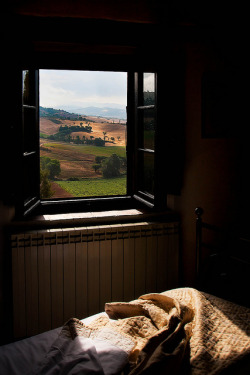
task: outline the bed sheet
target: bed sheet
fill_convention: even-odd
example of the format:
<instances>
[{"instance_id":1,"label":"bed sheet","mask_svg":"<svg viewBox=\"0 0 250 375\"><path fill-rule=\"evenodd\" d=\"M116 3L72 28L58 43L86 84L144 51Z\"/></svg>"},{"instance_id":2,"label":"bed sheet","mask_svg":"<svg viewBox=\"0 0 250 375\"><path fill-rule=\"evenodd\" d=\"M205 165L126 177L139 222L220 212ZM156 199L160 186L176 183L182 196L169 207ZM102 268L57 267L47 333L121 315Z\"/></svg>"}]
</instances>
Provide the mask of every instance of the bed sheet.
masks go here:
<instances>
[{"instance_id":1,"label":"bed sheet","mask_svg":"<svg viewBox=\"0 0 250 375\"><path fill-rule=\"evenodd\" d=\"M63 347L63 342L58 340L62 328L60 327L32 337L9 344L0 347L0 375L33 375L44 374L48 375L54 373L61 373L58 367L49 366L51 370L46 370L50 357L48 354L48 348L55 346L61 351ZM127 361L127 355L115 347L101 341L95 341L93 346L92 340L79 337L77 340L72 341L72 346L67 348L72 364L72 352L75 358L83 353L87 353L87 357L77 365L77 370L86 372L89 374L108 375L120 373L121 369ZM94 315L82 320L86 325L97 318L108 315L104 312ZM67 374L71 373L68 368Z\"/></svg>"}]
</instances>

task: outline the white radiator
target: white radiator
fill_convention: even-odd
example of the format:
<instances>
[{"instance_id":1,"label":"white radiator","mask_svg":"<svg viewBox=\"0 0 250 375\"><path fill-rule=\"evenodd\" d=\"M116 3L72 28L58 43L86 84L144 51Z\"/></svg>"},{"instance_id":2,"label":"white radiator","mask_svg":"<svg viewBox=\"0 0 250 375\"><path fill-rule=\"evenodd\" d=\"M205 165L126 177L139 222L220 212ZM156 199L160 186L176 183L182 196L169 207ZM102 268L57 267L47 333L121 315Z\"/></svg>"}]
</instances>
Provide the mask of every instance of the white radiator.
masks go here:
<instances>
[{"instance_id":1,"label":"white radiator","mask_svg":"<svg viewBox=\"0 0 250 375\"><path fill-rule=\"evenodd\" d=\"M13 307L14 334L16 338L33 335L60 326L67 320L72 317L82 318L104 310L104 303L112 301L129 301L136 298L145 293L160 292L178 286L179 238L179 223L139 223L85 227L80 228L54 229L12 235Z\"/></svg>"}]
</instances>

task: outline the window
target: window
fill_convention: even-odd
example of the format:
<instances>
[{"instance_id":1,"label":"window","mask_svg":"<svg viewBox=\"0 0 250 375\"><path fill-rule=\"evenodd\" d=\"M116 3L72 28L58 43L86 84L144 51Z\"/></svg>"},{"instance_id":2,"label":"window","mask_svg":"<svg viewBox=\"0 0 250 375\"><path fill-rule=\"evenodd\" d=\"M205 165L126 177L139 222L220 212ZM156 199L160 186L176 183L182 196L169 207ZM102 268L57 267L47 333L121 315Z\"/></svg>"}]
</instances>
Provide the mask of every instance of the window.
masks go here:
<instances>
[{"instance_id":1,"label":"window","mask_svg":"<svg viewBox=\"0 0 250 375\"><path fill-rule=\"evenodd\" d=\"M66 212L75 211L134 207L138 204L145 204L152 208L164 208L166 199L163 181L163 176L160 170L162 163L159 147L161 140L159 133L157 106L157 74L153 72L125 72L127 87L127 119L119 119L118 123L110 122L117 128L122 129L125 134L114 137L109 135L107 131L107 119L96 118L91 124L90 117L72 110L63 112L62 108L43 107L41 101L39 110L39 70L23 70L22 75L22 143L20 169L23 183L19 193L19 212L26 215L38 206L41 212ZM99 176L98 181L105 180L104 169L113 154L114 161L119 163L118 178L123 181L123 190L115 190L110 193L84 192L82 186L80 193L76 195L76 185L83 185L86 180L78 170L84 167L92 168L90 184L97 186L95 173ZM50 178L54 185L60 186L64 191L69 192L63 197L51 194L44 195L44 170L48 174L51 169L46 164L53 164L54 170L51 174ZM80 153L87 150L88 142L91 150L88 155L90 162L85 161L79 157ZM46 133L42 124L45 120L53 125L54 130L48 129ZM45 71L40 70L40 88L44 75ZM75 187L75 191L72 194L70 188L64 188L67 184ZM106 128L101 126L101 120L105 120ZM62 74L63 70L56 70L54 74ZM98 73L109 75L110 71ZM40 98L45 94L40 89ZM97 72L89 72L89 77ZM74 151L75 160L71 159ZM93 144L99 141L102 145ZM60 110L60 116L55 110ZM71 171L66 172L67 166ZM118 154L112 151L116 149ZM67 117L65 112L70 113ZM118 144L123 142L123 146Z\"/></svg>"},{"instance_id":2,"label":"window","mask_svg":"<svg viewBox=\"0 0 250 375\"><path fill-rule=\"evenodd\" d=\"M126 134L127 121L126 117L127 97L127 73L121 72L54 70L40 70L40 119L39 123L40 129L40 199L47 200L66 198L86 198L116 196L127 196L127 181Z\"/></svg>"}]
</instances>

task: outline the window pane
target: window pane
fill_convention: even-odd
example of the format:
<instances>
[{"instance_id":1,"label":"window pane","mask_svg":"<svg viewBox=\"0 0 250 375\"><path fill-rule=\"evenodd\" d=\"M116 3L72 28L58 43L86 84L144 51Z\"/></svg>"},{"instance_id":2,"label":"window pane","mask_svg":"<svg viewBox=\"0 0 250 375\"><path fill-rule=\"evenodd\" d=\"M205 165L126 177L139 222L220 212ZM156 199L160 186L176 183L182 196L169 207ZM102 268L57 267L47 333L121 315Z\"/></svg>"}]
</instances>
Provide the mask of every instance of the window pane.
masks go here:
<instances>
[{"instance_id":1,"label":"window pane","mask_svg":"<svg viewBox=\"0 0 250 375\"><path fill-rule=\"evenodd\" d=\"M24 107L23 110L23 140L24 150L22 151L27 152L34 151L34 139L37 139L36 118L36 109L32 107Z\"/></svg>"},{"instance_id":2,"label":"window pane","mask_svg":"<svg viewBox=\"0 0 250 375\"><path fill-rule=\"evenodd\" d=\"M140 113L139 120L141 124L142 129L140 132L140 136L139 147L146 149L154 150L155 146L155 109L151 108L149 109L139 109Z\"/></svg>"},{"instance_id":3,"label":"window pane","mask_svg":"<svg viewBox=\"0 0 250 375\"><path fill-rule=\"evenodd\" d=\"M23 105L27 105L34 106L35 104L35 96L34 89L35 85L34 84L35 76L35 72L31 70L24 70L23 73L23 84L22 91L23 101Z\"/></svg>"},{"instance_id":4,"label":"window pane","mask_svg":"<svg viewBox=\"0 0 250 375\"><path fill-rule=\"evenodd\" d=\"M152 195L154 195L154 153L140 152L140 163L141 167L140 172L139 189L143 192L148 193Z\"/></svg>"},{"instance_id":5,"label":"window pane","mask_svg":"<svg viewBox=\"0 0 250 375\"><path fill-rule=\"evenodd\" d=\"M150 105L155 105L155 73L143 73L143 105L147 106Z\"/></svg>"},{"instance_id":6,"label":"window pane","mask_svg":"<svg viewBox=\"0 0 250 375\"><path fill-rule=\"evenodd\" d=\"M25 198L24 204L27 204L33 197L34 199L34 194L37 194L37 184L38 178L37 174L38 172L36 155L32 154L34 155L25 156L23 161L24 165L24 171L23 182L24 186Z\"/></svg>"},{"instance_id":7,"label":"window pane","mask_svg":"<svg viewBox=\"0 0 250 375\"><path fill-rule=\"evenodd\" d=\"M46 199L62 198L115 196L127 194L126 126L127 84L127 73L121 72L78 71L40 70L40 158L42 187L41 188L41 198ZM47 188L43 191L43 185Z\"/></svg>"}]
</instances>

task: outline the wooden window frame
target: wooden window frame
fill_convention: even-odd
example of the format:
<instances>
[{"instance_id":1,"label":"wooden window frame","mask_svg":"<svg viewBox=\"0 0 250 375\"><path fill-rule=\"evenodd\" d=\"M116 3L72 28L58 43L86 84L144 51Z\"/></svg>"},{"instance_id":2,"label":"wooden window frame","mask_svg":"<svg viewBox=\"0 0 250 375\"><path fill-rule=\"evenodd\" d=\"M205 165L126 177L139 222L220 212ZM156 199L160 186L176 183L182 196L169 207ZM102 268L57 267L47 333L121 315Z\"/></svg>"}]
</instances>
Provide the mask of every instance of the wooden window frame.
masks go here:
<instances>
[{"instance_id":1,"label":"wooden window frame","mask_svg":"<svg viewBox=\"0 0 250 375\"><path fill-rule=\"evenodd\" d=\"M35 124L36 132L36 136L34 140L34 147L27 150L23 147L21 152L22 156L19 168L19 180L23 182L21 192L18 196L17 211L17 216L26 216L31 213L46 214L73 212L100 211L115 209L124 209L146 207L152 209L165 209L166 205L164 199L159 197L159 184L157 184L158 172L157 164L158 160L158 156L157 143L159 130L157 124L157 75L155 72L155 90L156 102L154 106L142 106L139 102L139 97L143 94L141 87L140 80L144 72L127 72L128 76L128 86L127 93L128 97L127 106L127 188L127 195L123 196L109 196L105 197L81 198L40 200L40 174L33 170L28 170L24 162L25 158L36 158L34 164L40 172L39 132L39 71L35 70L36 80L34 83L36 92L35 99L35 105L31 106L23 105L23 98L20 104L22 116L21 137L23 139L25 132L25 119L23 114L24 110L36 111ZM150 107L154 109L156 114L155 144L154 150L148 150L138 147L141 135L140 124L138 120L138 113ZM139 157L140 153L152 153L154 156L154 180L155 188L154 195L150 194L141 188L140 177L139 171L143 168ZM34 194L29 194L30 192L25 189L25 181L20 177L32 175L35 180L34 187ZM160 197L164 197L164 192L162 192Z\"/></svg>"}]
</instances>

